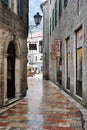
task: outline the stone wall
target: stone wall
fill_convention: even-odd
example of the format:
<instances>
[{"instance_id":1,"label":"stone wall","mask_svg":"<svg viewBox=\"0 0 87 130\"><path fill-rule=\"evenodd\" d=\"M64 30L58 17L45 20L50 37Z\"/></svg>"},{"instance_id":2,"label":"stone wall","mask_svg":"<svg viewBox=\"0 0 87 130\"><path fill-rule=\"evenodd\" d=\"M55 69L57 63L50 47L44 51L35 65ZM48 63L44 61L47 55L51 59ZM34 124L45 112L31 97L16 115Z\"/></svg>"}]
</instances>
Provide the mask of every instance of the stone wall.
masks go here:
<instances>
[{"instance_id":1,"label":"stone wall","mask_svg":"<svg viewBox=\"0 0 87 130\"><path fill-rule=\"evenodd\" d=\"M48 20L49 14L49 12L48 8L49 10L48 6L48 2L46 1L47 2L43 2L41 6L43 13L43 78L45 79L49 79L49 18Z\"/></svg>"},{"instance_id":2,"label":"stone wall","mask_svg":"<svg viewBox=\"0 0 87 130\"><path fill-rule=\"evenodd\" d=\"M57 16L58 16L57 21L57 25L52 33L52 34L49 38L49 44L51 44L54 40L56 38L61 40L62 46L62 86L64 90L68 92L67 90L66 79L67 72L66 65L66 40L69 36L70 38L71 43L70 52L71 56L70 69L71 67L70 74L70 89L69 94L76 98L80 102L84 105L84 103L86 107L87 105L87 86L87 77L87 53L86 55L87 49L87 43L86 45L87 39L87 19L87 2L86 0L82 1L80 1L79 6L79 12L78 9L78 1L76 0L68 0L67 6L65 7L64 8L64 4L62 0L62 14L60 18L59 17L59 0L57 2L58 9ZM82 76L83 74L82 80L83 84L82 85L82 98L78 97L76 94L76 31L82 27L83 37L82 44L83 52L82 71ZM51 60L50 64L51 68L50 68L53 72L50 75L51 78L55 78L51 76L56 68L55 64L56 60L54 61ZM52 15L52 9L53 11L55 1L52 1L51 6L49 1L49 12L50 10L49 20Z\"/></svg>"},{"instance_id":3,"label":"stone wall","mask_svg":"<svg viewBox=\"0 0 87 130\"><path fill-rule=\"evenodd\" d=\"M1 3L1 0L0 2L0 107L1 107L7 103L9 102L7 98L7 51L9 43L12 42L14 44L16 52L15 66L15 99L17 98L21 99L20 98L26 95L27 87L27 32L28 28L27 22L27 18L24 18L24 21L18 16L8 8ZM24 9L25 7L27 10L27 1L25 1ZM28 13L28 10L24 12L24 15Z\"/></svg>"}]
</instances>

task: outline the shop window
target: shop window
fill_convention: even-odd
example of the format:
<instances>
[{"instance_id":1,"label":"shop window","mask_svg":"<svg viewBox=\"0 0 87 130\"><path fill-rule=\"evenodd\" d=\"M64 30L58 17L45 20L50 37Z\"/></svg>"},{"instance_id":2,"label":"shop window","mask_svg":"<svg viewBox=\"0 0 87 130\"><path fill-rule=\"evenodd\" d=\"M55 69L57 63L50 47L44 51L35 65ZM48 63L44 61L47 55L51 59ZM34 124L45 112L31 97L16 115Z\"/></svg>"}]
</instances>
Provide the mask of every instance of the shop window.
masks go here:
<instances>
[{"instance_id":1,"label":"shop window","mask_svg":"<svg viewBox=\"0 0 87 130\"><path fill-rule=\"evenodd\" d=\"M77 81L76 94L80 96L81 98L82 96L82 48L78 48L80 49L77 49Z\"/></svg>"},{"instance_id":2,"label":"shop window","mask_svg":"<svg viewBox=\"0 0 87 130\"><path fill-rule=\"evenodd\" d=\"M82 28L80 29L76 32L76 94L81 97L82 97Z\"/></svg>"},{"instance_id":3,"label":"shop window","mask_svg":"<svg viewBox=\"0 0 87 130\"><path fill-rule=\"evenodd\" d=\"M77 49L77 70L78 68L77 75L77 80L83 81L82 80L82 48L78 48L80 49Z\"/></svg>"}]
</instances>

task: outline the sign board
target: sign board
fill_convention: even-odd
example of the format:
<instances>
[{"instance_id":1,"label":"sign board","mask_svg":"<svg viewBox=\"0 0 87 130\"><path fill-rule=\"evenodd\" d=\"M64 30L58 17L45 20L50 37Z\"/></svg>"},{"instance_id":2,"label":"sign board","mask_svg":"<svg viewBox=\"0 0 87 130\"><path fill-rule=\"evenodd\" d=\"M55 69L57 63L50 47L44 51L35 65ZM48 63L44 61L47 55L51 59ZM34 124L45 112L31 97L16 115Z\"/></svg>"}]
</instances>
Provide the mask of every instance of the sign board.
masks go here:
<instances>
[{"instance_id":1,"label":"sign board","mask_svg":"<svg viewBox=\"0 0 87 130\"><path fill-rule=\"evenodd\" d=\"M56 59L55 54L55 48L54 44L51 44L51 51L50 55L51 53L51 58L52 60Z\"/></svg>"},{"instance_id":2,"label":"sign board","mask_svg":"<svg viewBox=\"0 0 87 130\"><path fill-rule=\"evenodd\" d=\"M60 57L60 40L56 39L55 39L54 43L55 49L55 55L56 57Z\"/></svg>"}]
</instances>

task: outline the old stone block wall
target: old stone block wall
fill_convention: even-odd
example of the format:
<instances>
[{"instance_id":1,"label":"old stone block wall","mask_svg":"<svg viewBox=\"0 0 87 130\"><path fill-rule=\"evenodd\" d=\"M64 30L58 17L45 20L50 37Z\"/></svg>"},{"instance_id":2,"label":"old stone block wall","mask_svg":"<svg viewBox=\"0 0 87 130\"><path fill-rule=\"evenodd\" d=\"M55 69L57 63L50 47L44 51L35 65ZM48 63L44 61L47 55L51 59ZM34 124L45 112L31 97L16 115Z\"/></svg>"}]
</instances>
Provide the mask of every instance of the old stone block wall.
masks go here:
<instances>
[{"instance_id":1,"label":"old stone block wall","mask_svg":"<svg viewBox=\"0 0 87 130\"><path fill-rule=\"evenodd\" d=\"M57 21L57 25L54 29L51 36L49 36L49 44L51 44L54 40L56 38L61 40L62 46L62 85L63 89L69 93L71 95L81 102L83 105L87 106L87 72L87 38L87 0L81 1L80 0L78 5L78 0L68 0L67 6L65 8L64 5L64 1L62 1L62 13L60 19L59 16L59 0L57 2L57 10L58 8L57 17L58 15ZM83 48L82 54L83 58L82 63L82 98L81 98L76 95L76 31L81 28L82 28L82 50ZM66 82L67 78L66 76L67 76L66 53L66 39L69 38L70 38L70 53L71 57L70 66L70 91L67 91L67 86ZM54 7L54 4L56 0L54 1L50 4L50 0L49 1L49 20L51 16L52 18L52 11ZM51 60L51 66L50 64L52 70L54 70L54 66L53 68L52 64L54 64L54 61ZM53 73L51 73L50 78L52 74ZM56 59L55 62L57 63ZM56 69L56 66L55 67Z\"/></svg>"},{"instance_id":2,"label":"old stone block wall","mask_svg":"<svg viewBox=\"0 0 87 130\"><path fill-rule=\"evenodd\" d=\"M9 43L12 42L14 44L16 53L15 62L15 98L14 100L20 99L22 97L26 95L27 87L27 34L28 30L27 19L26 17L28 12L28 6L27 2L29 1L25 1L24 6L25 11L24 12L24 17L22 20L18 15L13 12L8 8L0 1L0 107L9 103L9 99L7 99L7 51ZM23 20L24 19L24 22Z\"/></svg>"}]
</instances>

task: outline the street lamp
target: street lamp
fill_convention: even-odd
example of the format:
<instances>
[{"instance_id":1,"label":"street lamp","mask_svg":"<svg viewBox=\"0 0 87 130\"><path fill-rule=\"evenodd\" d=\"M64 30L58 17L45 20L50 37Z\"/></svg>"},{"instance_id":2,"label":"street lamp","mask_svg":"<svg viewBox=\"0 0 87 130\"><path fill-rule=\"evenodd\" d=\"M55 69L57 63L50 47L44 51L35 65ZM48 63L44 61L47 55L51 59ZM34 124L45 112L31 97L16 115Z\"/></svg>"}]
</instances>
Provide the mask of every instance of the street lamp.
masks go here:
<instances>
[{"instance_id":1,"label":"street lamp","mask_svg":"<svg viewBox=\"0 0 87 130\"><path fill-rule=\"evenodd\" d=\"M39 13L38 11L36 15L34 15L35 24L38 26L40 24L42 17Z\"/></svg>"},{"instance_id":2,"label":"street lamp","mask_svg":"<svg viewBox=\"0 0 87 130\"><path fill-rule=\"evenodd\" d=\"M34 17L35 25L29 25L29 31L31 35L31 40L32 38L32 30L34 27L38 27L38 24L39 26L42 18L42 17L39 13L38 11L35 16L34 14ZM33 63L33 49L32 51L32 65ZM34 45L33 44L33 46L34 46Z\"/></svg>"},{"instance_id":3,"label":"street lamp","mask_svg":"<svg viewBox=\"0 0 87 130\"><path fill-rule=\"evenodd\" d=\"M41 25L40 24L42 17L39 13L38 11L36 15L34 15L34 17L35 25L29 25L29 31L30 33L33 28L39 26L37 25Z\"/></svg>"}]
</instances>

